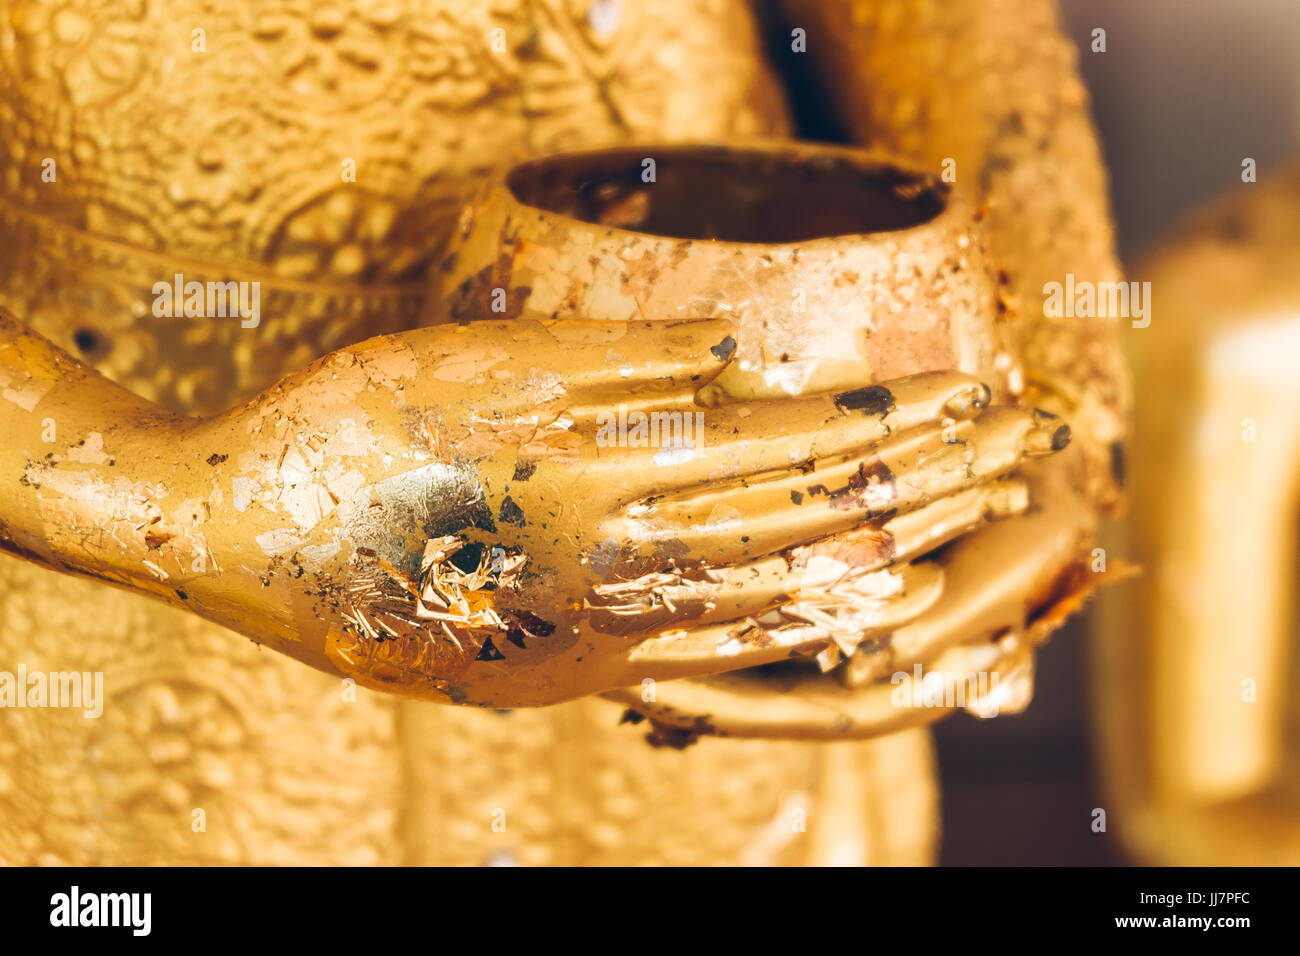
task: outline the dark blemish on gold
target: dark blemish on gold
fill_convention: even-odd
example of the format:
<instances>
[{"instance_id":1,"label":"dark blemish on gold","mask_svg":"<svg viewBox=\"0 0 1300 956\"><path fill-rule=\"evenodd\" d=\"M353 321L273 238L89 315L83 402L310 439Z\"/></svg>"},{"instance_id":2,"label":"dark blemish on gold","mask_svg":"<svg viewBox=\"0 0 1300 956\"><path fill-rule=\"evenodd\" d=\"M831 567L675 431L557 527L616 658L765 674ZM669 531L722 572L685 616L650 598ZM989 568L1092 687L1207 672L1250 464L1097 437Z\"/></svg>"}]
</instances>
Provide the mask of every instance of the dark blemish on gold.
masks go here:
<instances>
[{"instance_id":1,"label":"dark blemish on gold","mask_svg":"<svg viewBox=\"0 0 1300 956\"><path fill-rule=\"evenodd\" d=\"M228 459L228 455L213 453L206 461L208 465L216 467L215 466L224 462Z\"/></svg>"},{"instance_id":2,"label":"dark blemish on gold","mask_svg":"<svg viewBox=\"0 0 1300 956\"><path fill-rule=\"evenodd\" d=\"M792 490L790 493L792 503L796 505L801 505L804 497L802 493Z\"/></svg>"},{"instance_id":3,"label":"dark blemish on gold","mask_svg":"<svg viewBox=\"0 0 1300 956\"><path fill-rule=\"evenodd\" d=\"M522 649L526 649L525 638L532 638L547 637L554 633L556 628L555 624L525 610L516 612L513 616L514 620L510 625L507 632L507 639Z\"/></svg>"},{"instance_id":4,"label":"dark blemish on gold","mask_svg":"<svg viewBox=\"0 0 1300 956\"><path fill-rule=\"evenodd\" d=\"M152 550L160 548L174 537L174 534L148 530L145 535L145 542L148 548Z\"/></svg>"},{"instance_id":5,"label":"dark blemish on gold","mask_svg":"<svg viewBox=\"0 0 1300 956\"><path fill-rule=\"evenodd\" d=\"M1118 486L1123 488L1126 480L1126 455L1124 445L1120 442L1113 442L1110 446L1110 466L1112 475Z\"/></svg>"},{"instance_id":6,"label":"dark blemish on gold","mask_svg":"<svg viewBox=\"0 0 1300 956\"><path fill-rule=\"evenodd\" d=\"M473 574L484 562L484 556L487 549L483 543L471 541L467 541L456 552L446 559L447 563L454 568L464 574Z\"/></svg>"},{"instance_id":7,"label":"dark blemish on gold","mask_svg":"<svg viewBox=\"0 0 1300 956\"><path fill-rule=\"evenodd\" d=\"M507 495L503 501L498 516L499 521L519 527L525 526L525 516L521 508L515 503L511 497Z\"/></svg>"},{"instance_id":8,"label":"dark blemish on gold","mask_svg":"<svg viewBox=\"0 0 1300 956\"><path fill-rule=\"evenodd\" d=\"M94 329L81 328L74 331L73 338L74 344L83 355L96 359L101 358L109 352L109 340Z\"/></svg>"},{"instance_id":9,"label":"dark blemish on gold","mask_svg":"<svg viewBox=\"0 0 1300 956\"><path fill-rule=\"evenodd\" d=\"M175 592L178 597L182 600L188 600L188 595L185 591L180 589L176 589Z\"/></svg>"},{"instance_id":10,"label":"dark blemish on gold","mask_svg":"<svg viewBox=\"0 0 1300 956\"><path fill-rule=\"evenodd\" d=\"M475 659L479 661L497 661L505 659L505 655L498 650L492 642L489 636L485 641L478 654Z\"/></svg>"},{"instance_id":11,"label":"dark blemish on gold","mask_svg":"<svg viewBox=\"0 0 1300 956\"><path fill-rule=\"evenodd\" d=\"M646 741L654 748L668 748L676 750L683 750L699 741L699 735L689 730L664 725L652 722L652 730L646 734Z\"/></svg>"},{"instance_id":12,"label":"dark blemish on gold","mask_svg":"<svg viewBox=\"0 0 1300 956\"><path fill-rule=\"evenodd\" d=\"M851 476L847 485L832 494L829 503L832 510L847 511L862 508L878 511L892 503L896 496L895 476L889 467L877 457L861 463L857 472Z\"/></svg>"},{"instance_id":13,"label":"dark blemish on gold","mask_svg":"<svg viewBox=\"0 0 1300 956\"><path fill-rule=\"evenodd\" d=\"M842 412L860 411L868 415L885 415L895 407L894 397L887 387L876 385L834 395L834 403Z\"/></svg>"},{"instance_id":14,"label":"dark blemish on gold","mask_svg":"<svg viewBox=\"0 0 1300 956\"><path fill-rule=\"evenodd\" d=\"M644 715L636 711L629 708L624 711L619 720L618 724L630 724L635 725L641 723L646 719Z\"/></svg>"},{"instance_id":15,"label":"dark blemish on gold","mask_svg":"<svg viewBox=\"0 0 1300 956\"><path fill-rule=\"evenodd\" d=\"M721 361L727 361L735 351L736 347L736 340L728 334L721 342L710 349L713 355Z\"/></svg>"},{"instance_id":16,"label":"dark blemish on gold","mask_svg":"<svg viewBox=\"0 0 1300 956\"><path fill-rule=\"evenodd\" d=\"M537 466L536 462L517 462L514 471L512 480L519 481L528 481L534 474Z\"/></svg>"},{"instance_id":17,"label":"dark blemish on gold","mask_svg":"<svg viewBox=\"0 0 1300 956\"><path fill-rule=\"evenodd\" d=\"M1069 445L1071 440L1071 428L1067 425L1061 425L1053 434L1051 440L1051 447L1053 451L1061 451Z\"/></svg>"},{"instance_id":18,"label":"dark blemish on gold","mask_svg":"<svg viewBox=\"0 0 1300 956\"><path fill-rule=\"evenodd\" d=\"M651 716L650 720L652 729L646 734L646 741L653 747L658 748L667 747L672 749L681 750L696 743L702 735L716 733L716 728L706 716L701 715L693 719L691 728L681 728L660 723Z\"/></svg>"}]
</instances>

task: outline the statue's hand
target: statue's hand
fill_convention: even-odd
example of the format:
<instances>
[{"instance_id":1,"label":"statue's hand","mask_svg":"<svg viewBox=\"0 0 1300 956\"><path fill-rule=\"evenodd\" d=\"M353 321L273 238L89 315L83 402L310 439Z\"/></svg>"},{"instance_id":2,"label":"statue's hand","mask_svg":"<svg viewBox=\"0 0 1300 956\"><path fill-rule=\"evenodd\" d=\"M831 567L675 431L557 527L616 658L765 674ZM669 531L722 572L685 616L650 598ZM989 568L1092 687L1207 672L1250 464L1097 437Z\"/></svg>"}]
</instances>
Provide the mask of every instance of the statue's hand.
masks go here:
<instances>
[{"instance_id":1,"label":"statue's hand","mask_svg":"<svg viewBox=\"0 0 1300 956\"><path fill-rule=\"evenodd\" d=\"M937 566L907 562L994 517L1024 511L1027 494L1009 471L1064 444L1064 426L1030 409L987 408L988 389L961 372L929 373L836 395L701 408L694 395L723 369L736 349L726 322L626 323L506 321L429 328L370 340L331 354L238 409L204 422L175 418L95 374L6 316L0 315L0 367L9 401L0 404L0 422L12 439L0 464L0 546L54 568L108 580L198 613L310 664L411 696L502 706L541 704L650 680L726 671L803 654L835 655L882 629L897 628L932 606L944 586Z\"/></svg>"},{"instance_id":2,"label":"statue's hand","mask_svg":"<svg viewBox=\"0 0 1300 956\"><path fill-rule=\"evenodd\" d=\"M986 408L988 389L961 372L931 373L839 395L701 408L693 396L722 370L736 347L725 322L706 320L680 323L488 322L431 328L375 339L332 355L236 413L199 428L202 459L252 435L255 448L239 455L221 482L240 513L242 563L256 568L269 615L231 623L295 656L404 694L499 706L542 704L630 684L737 668L850 645L876 629L896 626L930 606L943 586L937 569L906 560L995 516L1024 509L1024 488L1003 476L1029 456L1050 453L1065 440L1062 426L1025 409ZM829 553L806 544L866 524L853 549Z\"/></svg>"}]
</instances>

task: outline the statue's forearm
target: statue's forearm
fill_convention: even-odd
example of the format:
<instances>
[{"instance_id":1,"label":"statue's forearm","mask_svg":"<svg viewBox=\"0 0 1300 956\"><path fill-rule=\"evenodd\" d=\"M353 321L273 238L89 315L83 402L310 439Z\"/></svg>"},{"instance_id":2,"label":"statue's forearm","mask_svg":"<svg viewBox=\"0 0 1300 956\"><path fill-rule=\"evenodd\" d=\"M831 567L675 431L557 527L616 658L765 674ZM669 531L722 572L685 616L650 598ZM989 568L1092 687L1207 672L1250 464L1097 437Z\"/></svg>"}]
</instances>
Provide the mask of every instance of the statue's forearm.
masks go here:
<instances>
[{"instance_id":1,"label":"statue's forearm","mask_svg":"<svg viewBox=\"0 0 1300 956\"><path fill-rule=\"evenodd\" d=\"M4 548L57 569L151 590L149 564L161 511L158 504L175 475L187 421L171 415L108 380L71 357L7 313L0 313L0 431L5 439L0 448L0 543Z\"/></svg>"},{"instance_id":2,"label":"statue's forearm","mask_svg":"<svg viewBox=\"0 0 1300 956\"><path fill-rule=\"evenodd\" d=\"M205 421L177 417L101 376L8 314L0 313L0 486L0 548L59 571L91 577L141 592L254 635L299 638L288 600L271 601L266 591L277 551L271 540L279 532L270 508L250 507L240 492L290 508L295 490L274 484L286 465L286 436L274 426L287 415L304 416L303 395L286 382L255 403L246 422L241 410ZM364 449L356 449L362 471L368 467Z\"/></svg>"},{"instance_id":3,"label":"statue's forearm","mask_svg":"<svg viewBox=\"0 0 1300 956\"><path fill-rule=\"evenodd\" d=\"M206 420L179 418L99 375L6 313L0 313L0 514L0 548L56 570L104 580L193 611L319 664L320 615L294 607L292 584L301 584L301 570L286 566L284 549L338 538L338 505L351 493L401 469L401 448L366 431L355 398L384 347L364 344L334 355L331 364L290 377L244 408Z\"/></svg>"}]
</instances>

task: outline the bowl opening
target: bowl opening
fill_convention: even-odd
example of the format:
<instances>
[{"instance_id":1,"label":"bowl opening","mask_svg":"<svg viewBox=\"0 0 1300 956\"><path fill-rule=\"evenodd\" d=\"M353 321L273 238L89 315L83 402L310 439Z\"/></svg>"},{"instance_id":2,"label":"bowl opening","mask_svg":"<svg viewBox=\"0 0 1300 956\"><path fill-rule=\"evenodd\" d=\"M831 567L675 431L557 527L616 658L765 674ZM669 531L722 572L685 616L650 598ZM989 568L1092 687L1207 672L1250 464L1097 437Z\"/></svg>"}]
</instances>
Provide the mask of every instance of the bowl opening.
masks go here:
<instances>
[{"instance_id":1,"label":"bowl opening","mask_svg":"<svg viewBox=\"0 0 1300 956\"><path fill-rule=\"evenodd\" d=\"M934 175L833 152L818 154L710 147L674 147L653 149L626 149L562 155L524 162L508 174L505 184L520 203L593 224L628 229L677 239L776 244L912 228L934 219L946 207L948 188Z\"/></svg>"}]
</instances>

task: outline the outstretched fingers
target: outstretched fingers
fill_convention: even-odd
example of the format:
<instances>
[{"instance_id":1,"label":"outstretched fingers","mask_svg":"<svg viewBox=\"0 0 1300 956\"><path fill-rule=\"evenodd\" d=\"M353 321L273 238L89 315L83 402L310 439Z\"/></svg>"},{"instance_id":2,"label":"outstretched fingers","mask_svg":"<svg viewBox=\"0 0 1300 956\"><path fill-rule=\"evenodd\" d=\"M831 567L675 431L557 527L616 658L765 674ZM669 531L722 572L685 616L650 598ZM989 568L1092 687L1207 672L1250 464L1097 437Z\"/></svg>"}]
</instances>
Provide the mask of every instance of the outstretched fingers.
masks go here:
<instances>
[{"instance_id":1,"label":"outstretched fingers","mask_svg":"<svg viewBox=\"0 0 1300 956\"><path fill-rule=\"evenodd\" d=\"M634 547L664 548L665 544L710 564L732 564L749 556L770 553L861 526L864 522L906 514L949 496L965 492L1011 471L1028 460L1057 452L1069 442L1069 429L1060 421L1030 408L1001 407L989 409L975 419L914 428L859 451L796 462L773 460L774 449L745 447L714 449L711 454L721 468L742 473L724 480L641 497L607 521L606 533ZM686 477L696 477L697 469L689 469Z\"/></svg>"}]
</instances>

